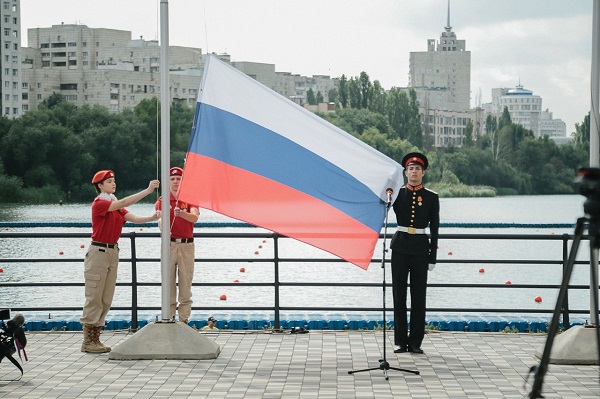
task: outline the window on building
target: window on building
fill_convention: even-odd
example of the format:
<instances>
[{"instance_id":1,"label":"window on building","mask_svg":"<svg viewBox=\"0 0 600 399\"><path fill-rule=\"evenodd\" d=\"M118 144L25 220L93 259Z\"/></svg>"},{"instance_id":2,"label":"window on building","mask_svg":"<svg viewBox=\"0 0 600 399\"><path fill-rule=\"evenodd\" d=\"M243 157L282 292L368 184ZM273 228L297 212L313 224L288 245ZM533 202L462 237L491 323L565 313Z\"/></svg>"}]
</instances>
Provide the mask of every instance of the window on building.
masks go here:
<instances>
[{"instance_id":1,"label":"window on building","mask_svg":"<svg viewBox=\"0 0 600 399\"><path fill-rule=\"evenodd\" d=\"M62 83L64 84L60 84L60 90L77 90L77 83Z\"/></svg>"},{"instance_id":2,"label":"window on building","mask_svg":"<svg viewBox=\"0 0 600 399\"><path fill-rule=\"evenodd\" d=\"M13 17L13 24L17 25L18 24L18 20L17 17Z\"/></svg>"},{"instance_id":3,"label":"window on building","mask_svg":"<svg viewBox=\"0 0 600 399\"><path fill-rule=\"evenodd\" d=\"M76 47L77 45L77 43L75 42L70 42L66 45L69 47Z\"/></svg>"},{"instance_id":4,"label":"window on building","mask_svg":"<svg viewBox=\"0 0 600 399\"><path fill-rule=\"evenodd\" d=\"M18 88L18 82L13 82L12 87L13 85L13 89L17 90Z\"/></svg>"},{"instance_id":5,"label":"window on building","mask_svg":"<svg viewBox=\"0 0 600 399\"><path fill-rule=\"evenodd\" d=\"M119 96L118 93L111 93L110 95L110 99L113 100L118 100Z\"/></svg>"},{"instance_id":6,"label":"window on building","mask_svg":"<svg viewBox=\"0 0 600 399\"><path fill-rule=\"evenodd\" d=\"M75 52L68 52L68 56L70 57L74 57L78 54Z\"/></svg>"},{"instance_id":7,"label":"window on building","mask_svg":"<svg viewBox=\"0 0 600 399\"><path fill-rule=\"evenodd\" d=\"M18 38L18 32L17 30L13 30L12 32L12 36L15 38Z\"/></svg>"},{"instance_id":8,"label":"window on building","mask_svg":"<svg viewBox=\"0 0 600 399\"><path fill-rule=\"evenodd\" d=\"M42 95L40 94L37 95L37 100L42 100Z\"/></svg>"},{"instance_id":9,"label":"window on building","mask_svg":"<svg viewBox=\"0 0 600 399\"><path fill-rule=\"evenodd\" d=\"M5 68L5 73L3 74L8 75L9 75L10 71L9 68Z\"/></svg>"},{"instance_id":10,"label":"window on building","mask_svg":"<svg viewBox=\"0 0 600 399\"><path fill-rule=\"evenodd\" d=\"M40 46L40 48L48 48L50 47L49 43L41 43Z\"/></svg>"},{"instance_id":11,"label":"window on building","mask_svg":"<svg viewBox=\"0 0 600 399\"><path fill-rule=\"evenodd\" d=\"M28 89L28 84L27 82L23 82L22 85L22 89Z\"/></svg>"},{"instance_id":12,"label":"window on building","mask_svg":"<svg viewBox=\"0 0 600 399\"><path fill-rule=\"evenodd\" d=\"M13 69L12 71L12 75L14 76L18 76L18 69Z\"/></svg>"},{"instance_id":13,"label":"window on building","mask_svg":"<svg viewBox=\"0 0 600 399\"><path fill-rule=\"evenodd\" d=\"M49 67L50 65L50 61L42 61L42 67Z\"/></svg>"},{"instance_id":14,"label":"window on building","mask_svg":"<svg viewBox=\"0 0 600 399\"><path fill-rule=\"evenodd\" d=\"M10 95L9 94L5 94L5 101L7 101L7 103L10 99Z\"/></svg>"},{"instance_id":15,"label":"window on building","mask_svg":"<svg viewBox=\"0 0 600 399\"><path fill-rule=\"evenodd\" d=\"M18 100L18 95L13 95L13 100L12 98L13 102L17 102Z\"/></svg>"},{"instance_id":16,"label":"window on building","mask_svg":"<svg viewBox=\"0 0 600 399\"><path fill-rule=\"evenodd\" d=\"M5 115L9 115L10 111L10 108L9 107L5 107Z\"/></svg>"},{"instance_id":17,"label":"window on building","mask_svg":"<svg viewBox=\"0 0 600 399\"><path fill-rule=\"evenodd\" d=\"M22 93L22 100L28 100L28 93Z\"/></svg>"},{"instance_id":18,"label":"window on building","mask_svg":"<svg viewBox=\"0 0 600 399\"><path fill-rule=\"evenodd\" d=\"M28 104L23 104L22 106L22 110L23 112L27 112L28 110Z\"/></svg>"},{"instance_id":19,"label":"window on building","mask_svg":"<svg viewBox=\"0 0 600 399\"><path fill-rule=\"evenodd\" d=\"M88 66L89 64L89 62L87 61L83 61L83 66Z\"/></svg>"},{"instance_id":20,"label":"window on building","mask_svg":"<svg viewBox=\"0 0 600 399\"><path fill-rule=\"evenodd\" d=\"M73 94L69 95L65 95L64 98L67 101L73 102L77 101L77 95Z\"/></svg>"},{"instance_id":21,"label":"window on building","mask_svg":"<svg viewBox=\"0 0 600 399\"><path fill-rule=\"evenodd\" d=\"M10 30L9 28L5 28L4 31L4 36L10 36Z\"/></svg>"}]
</instances>

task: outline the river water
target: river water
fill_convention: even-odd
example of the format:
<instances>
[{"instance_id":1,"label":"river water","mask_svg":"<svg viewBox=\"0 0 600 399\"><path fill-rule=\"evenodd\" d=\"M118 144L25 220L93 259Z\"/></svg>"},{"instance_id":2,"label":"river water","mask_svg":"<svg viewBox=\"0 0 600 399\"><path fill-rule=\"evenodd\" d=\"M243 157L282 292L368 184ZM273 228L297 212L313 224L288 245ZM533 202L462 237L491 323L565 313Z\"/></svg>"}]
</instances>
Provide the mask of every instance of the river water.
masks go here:
<instances>
[{"instance_id":1,"label":"river water","mask_svg":"<svg viewBox=\"0 0 600 399\"><path fill-rule=\"evenodd\" d=\"M576 195L561 196L514 196L490 198L441 198L441 233L541 234L546 235L572 234L577 218L583 216L584 197ZM509 280L514 284L561 284L562 268L556 265L454 264L444 264L442 260L463 259L531 259L562 260L562 245L560 241L543 241L440 240L437 258L441 261L429 277L429 283L466 283L503 284ZM0 281L47 282L83 281L83 263L2 263L5 258L84 258L90 238L52 239L9 239L0 236ZM431 287L428 291L428 307L455 308L553 309L558 289L480 289ZM381 288L337 287L281 287L281 306L331 307L381 307ZM361 282L382 283L382 268L374 263L365 271L349 263L283 263L280 267L280 280L284 282ZM0 204L0 222L90 222L90 204L56 205L38 205ZM204 283L228 283L235 282L271 283L274 277L273 267L269 262L196 263L194 281ZM208 307L233 306L273 306L273 287L194 287L193 298L195 305ZM0 290L0 307L51 306L83 306L83 287L44 288L4 289ZM260 258L273 256L273 241L260 239L211 239L196 241L196 258ZM317 257L328 258L333 256L294 240L281 239L278 255L283 258ZM524 224L567 224L563 227L496 228L443 227L449 223ZM145 258L160 258L160 238L142 238L137 240L138 256ZM147 262L138 264L138 282L160 282L160 264ZM142 287L139 292L139 306L161 306L161 287ZM1 230L15 232L91 232L91 228L43 227L9 227ZM573 290L570 294L570 308L575 309L589 309L589 290ZM589 264L575 265L571 284L589 284ZM261 229L232 227L219 228L196 227L196 232L265 232ZM207 210L201 210L200 223L227 222L234 220ZM118 287L113 306L129 306L131 293L127 287ZM127 262L122 262L119 269L119 282L131 282L131 268ZM152 204L136 204L128 209L136 214L145 215L154 211ZM130 257L129 239L121 239L121 258ZM159 232L157 227L125 227L124 231ZM581 247L578 260L589 260L587 241ZM374 258L380 258L383 250L381 240L375 249ZM391 290L387 291L386 307L392 308ZM387 281L391 283L391 274L387 266ZM536 296L543 297L541 304L534 301ZM219 300L222 294L227 295L227 301ZM390 221L396 221L390 211Z\"/></svg>"}]
</instances>

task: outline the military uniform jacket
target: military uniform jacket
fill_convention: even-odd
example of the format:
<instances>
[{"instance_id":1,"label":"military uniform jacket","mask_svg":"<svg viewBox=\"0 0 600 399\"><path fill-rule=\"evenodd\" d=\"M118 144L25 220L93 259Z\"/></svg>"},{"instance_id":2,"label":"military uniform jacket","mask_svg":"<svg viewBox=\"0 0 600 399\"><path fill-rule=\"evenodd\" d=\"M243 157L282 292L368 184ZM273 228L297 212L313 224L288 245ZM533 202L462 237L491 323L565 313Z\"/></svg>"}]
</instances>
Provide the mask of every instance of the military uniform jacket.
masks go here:
<instances>
[{"instance_id":1,"label":"military uniform jacket","mask_svg":"<svg viewBox=\"0 0 600 399\"><path fill-rule=\"evenodd\" d=\"M392 250L405 254L416 255L428 255L430 264L436 264L439 229L439 197L437 193L425 188L422 184L415 187L408 185L401 187L398 195L393 205L394 213L395 211L398 226L412 227L418 229L430 228L430 238L425 234L411 234L403 232L396 232L392 240L391 245Z\"/></svg>"}]
</instances>

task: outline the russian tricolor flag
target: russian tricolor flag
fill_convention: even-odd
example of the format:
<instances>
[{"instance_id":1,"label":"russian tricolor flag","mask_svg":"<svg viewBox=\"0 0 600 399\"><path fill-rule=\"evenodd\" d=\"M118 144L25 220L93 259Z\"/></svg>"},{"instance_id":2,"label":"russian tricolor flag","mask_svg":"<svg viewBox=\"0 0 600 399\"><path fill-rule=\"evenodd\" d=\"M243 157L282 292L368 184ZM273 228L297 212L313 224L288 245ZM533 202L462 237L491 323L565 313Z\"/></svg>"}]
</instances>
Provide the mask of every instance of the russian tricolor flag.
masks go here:
<instances>
[{"instance_id":1,"label":"russian tricolor flag","mask_svg":"<svg viewBox=\"0 0 600 399\"><path fill-rule=\"evenodd\" d=\"M215 57L209 55L206 61L179 198L184 201L301 241L329 252L367 270L385 218L387 197L386 188L392 188L395 194L403 183L402 169L399 164L347 133L301 107Z\"/></svg>"}]
</instances>

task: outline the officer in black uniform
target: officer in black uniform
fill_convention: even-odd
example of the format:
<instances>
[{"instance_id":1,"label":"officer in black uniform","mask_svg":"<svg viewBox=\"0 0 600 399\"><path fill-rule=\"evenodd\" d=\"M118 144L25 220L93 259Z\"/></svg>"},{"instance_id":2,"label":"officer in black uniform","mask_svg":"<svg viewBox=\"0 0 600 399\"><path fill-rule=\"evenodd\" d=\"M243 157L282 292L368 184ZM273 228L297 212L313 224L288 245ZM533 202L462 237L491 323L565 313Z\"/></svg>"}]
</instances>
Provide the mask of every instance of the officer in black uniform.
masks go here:
<instances>
[{"instance_id":1,"label":"officer in black uniform","mask_svg":"<svg viewBox=\"0 0 600 399\"><path fill-rule=\"evenodd\" d=\"M414 152L406 155L402 161L407 179L407 184L401 188L393 205L397 220L398 230L394 235L390 245L392 252L392 276L393 284L395 353L409 352L422 354L421 345L424 337L425 323L426 295L428 271L432 271L436 263L439 226L439 199L438 194L425 188L422 183L423 176L428 166L428 161L424 154ZM410 278L411 312L410 319L410 335L407 324L407 286L409 274ZM430 238L426 232L428 226L430 230Z\"/></svg>"}]
</instances>

